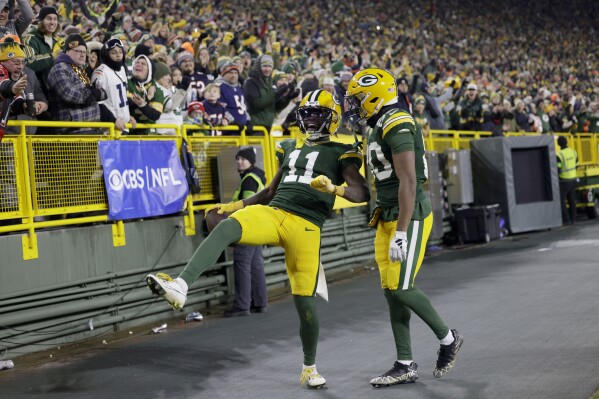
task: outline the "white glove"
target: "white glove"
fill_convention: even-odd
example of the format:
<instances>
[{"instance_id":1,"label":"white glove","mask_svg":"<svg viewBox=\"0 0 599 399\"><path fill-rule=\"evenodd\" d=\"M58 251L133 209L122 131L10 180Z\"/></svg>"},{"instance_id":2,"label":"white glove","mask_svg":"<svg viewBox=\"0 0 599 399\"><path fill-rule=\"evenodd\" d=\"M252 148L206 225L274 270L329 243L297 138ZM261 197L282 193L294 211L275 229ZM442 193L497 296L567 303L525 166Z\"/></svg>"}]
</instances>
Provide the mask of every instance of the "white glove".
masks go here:
<instances>
[{"instance_id":1,"label":"white glove","mask_svg":"<svg viewBox=\"0 0 599 399\"><path fill-rule=\"evenodd\" d=\"M408 244L407 237L407 233L403 231L396 231L390 245L389 251L389 255L392 262L396 262L398 261L402 262L406 260L407 256L407 248Z\"/></svg>"}]
</instances>

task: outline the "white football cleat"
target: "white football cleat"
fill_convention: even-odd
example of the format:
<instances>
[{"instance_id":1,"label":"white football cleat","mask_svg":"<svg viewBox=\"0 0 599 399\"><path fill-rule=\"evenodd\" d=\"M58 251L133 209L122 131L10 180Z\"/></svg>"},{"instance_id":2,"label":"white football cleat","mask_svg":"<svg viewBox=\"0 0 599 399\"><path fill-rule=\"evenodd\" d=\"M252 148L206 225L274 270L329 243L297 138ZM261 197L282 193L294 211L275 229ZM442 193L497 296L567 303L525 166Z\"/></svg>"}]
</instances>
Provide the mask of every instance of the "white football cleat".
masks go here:
<instances>
[{"instance_id":1,"label":"white football cleat","mask_svg":"<svg viewBox=\"0 0 599 399\"><path fill-rule=\"evenodd\" d=\"M326 384L326 380L318 373L315 366L308 367L304 367L301 374L300 379L300 383L307 386L309 388L313 389L317 389L321 388Z\"/></svg>"},{"instance_id":2,"label":"white football cleat","mask_svg":"<svg viewBox=\"0 0 599 399\"><path fill-rule=\"evenodd\" d=\"M187 292L188 288L186 282L180 278L172 279L167 273L158 273L155 275L149 273L146 277L146 282L151 291L156 295L161 296L176 310L181 310L186 302Z\"/></svg>"}]
</instances>

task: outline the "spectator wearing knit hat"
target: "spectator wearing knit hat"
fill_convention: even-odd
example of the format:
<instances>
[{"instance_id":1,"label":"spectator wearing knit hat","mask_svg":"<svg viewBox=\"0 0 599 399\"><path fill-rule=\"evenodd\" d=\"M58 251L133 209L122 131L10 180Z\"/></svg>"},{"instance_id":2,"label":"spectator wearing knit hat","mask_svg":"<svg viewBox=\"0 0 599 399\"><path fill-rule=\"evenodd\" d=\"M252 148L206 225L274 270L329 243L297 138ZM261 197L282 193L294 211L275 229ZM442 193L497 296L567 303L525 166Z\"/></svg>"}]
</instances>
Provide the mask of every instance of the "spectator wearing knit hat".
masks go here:
<instances>
[{"instance_id":1,"label":"spectator wearing knit hat","mask_svg":"<svg viewBox=\"0 0 599 399\"><path fill-rule=\"evenodd\" d=\"M11 14L11 9L10 4L12 4L12 0L0 0L0 37L10 34L14 34L21 37L26 31L33 19L33 11L28 0L17 0L17 6L20 12L18 19L10 18Z\"/></svg>"},{"instance_id":2,"label":"spectator wearing knit hat","mask_svg":"<svg viewBox=\"0 0 599 399\"><path fill-rule=\"evenodd\" d=\"M183 121L183 116L182 107L186 100L187 91L183 87L174 85L172 79L171 72L167 65L158 61L155 66L154 78L158 87L163 91L165 98L163 111L156 123L159 124L175 124L180 125ZM157 134L173 135L176 133L175 129L163 129L157 129Z\"/></svg>"},{"instance_id":3,"label":"spectator wearing knit hat","mask_svg":"<svg viewBox=\"0 0 599 399\"><path fill-rule=\"evenodd\" d=\"M86 122L98 122L106 119L102 117L102 111L98 102L106 99L106 93L101 89L93 87L83 67L86 61L87 51L86 43L79 34L72 34L67 37L64 43L63 51L57 58L54 65L48 74L49 96L50 111L54 120L61 121ZM83 128L74 128L69 131L77 134L88 133L97 133L97 129Z\"/></svg>"},{"instance_id":4,"label":"spectator wearing knit hat","mask_svg":"<svg viewBox=\"0 0 599 399\"><path fill-rule=\"evenodd\" d=\"M221 76L215 82L220 88L221 93L219 101L224 104L226 110L233 118L232 123L242 129L250 122L246 106L246 101L244 92L239 82L239 71L237 65L233 64L230 60L224 59L219 62L218 66ZM240 133L232 131L224 131L222 135L234 135Z\"/></svg>"},{"instance_id":5,"label":"spectator wearing knit hat","mask_svg":"<svg viewBox=\"0 0 599 399\"><path fill-rule=\"evenodd\" d=\"M24 72L24 66L25 54L21 45L12 38L3 37L4 42L0 43L0 107L2 120L6 122L6 118L14 119L18 115L23 114L28 111L25 106L24 93L33 93L33 88ZM12 133L18 133L18 128L12 131ZM9 128L5 128L2 132L6 131L10 132ZM38 113L36 108L33 112L34 114Z\"/></svg>"},{"instance_id":6,"label":"spectator wearing knit hat","mask_svg":"<svg viewBox=\"0 0 599 399\"><path fill-rule=\"evenodd\" d=\"M165 98L163 91L159 88L153 78L154 68L154 64L146 55L140 55L134 60L132 74L128 82L128 86L129 106L131 115L135 118L138 123L153 124L159 119L163 110ZM152 133L149 129L136 129L133 134L148 134Z\"/></svg>"},{"instance_id":7,"label":"spectator wearing knit hat","mask_svg":"<svg viewBox=\"0 0 599 399\"><path fill-rule=\"evenodd\" d=\"M177 57L177 63L183 74L183 80L190 83L187 92L187 97L186 106L193 101L201 101L203 98L203 93L206 85L212 82L213 80L211 76L196 70L196 65L193 54L187 51L181 51Z\"/></svg>"},{"instance_id":8,"label":"spectator wearing knit hat","mask_svg":"<svg viewBox=\"0 0 599 399\"><path fill-rule=\"evenodd\" d=\"M248 112L251 118L253 126L263 126L270 132L276 113L282 110L289 104L290 100L298 95L299 91L294 88L287 85L279 87L276 91L273 88L272 76L273 66L273 58L269 55L262 55L256 61L252 67L247 81L245 82L243 90L248 104Z\"/></svg>"},{"instance_id":9,"label":"spectator wearing knit hat","mask_svg":"<svg viewBox=\"0 0 599 399\"><path fill-rule=\"evenodd\" d=\"M48 87L47 80L47 76L54 63L54 58L60 54L64 40L58 36L60 29L57 10L53 7L42 7L38 15L38 22L37 27L32 29L28 35L24 38L24 42L27 56L27 66L34 70L38 79L42 86L43 90L47 93Z\"/></svg>"}]
</instances>

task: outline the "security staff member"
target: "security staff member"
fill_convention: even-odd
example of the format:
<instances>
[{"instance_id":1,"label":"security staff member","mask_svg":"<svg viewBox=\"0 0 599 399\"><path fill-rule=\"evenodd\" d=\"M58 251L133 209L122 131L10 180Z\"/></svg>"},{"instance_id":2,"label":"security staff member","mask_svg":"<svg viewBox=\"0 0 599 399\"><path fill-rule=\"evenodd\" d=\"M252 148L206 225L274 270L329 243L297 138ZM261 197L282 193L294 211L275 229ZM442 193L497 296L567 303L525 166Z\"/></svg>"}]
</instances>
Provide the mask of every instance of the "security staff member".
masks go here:
<instances>
[{"instance_id":1,"label":"security staff member","mask_svg":"<svg viewBox=\"0 0 599 399\"><path fill-rule=\"evenodd\" d=\"M559 175L559 180L562 214L563 224L574 224L576 213L576 201L575 192L577 184L576 172L576 168L578 164L578 159L577 152L573 149L569 148L567 140L565 136L559 136L557 141L561 149L557 154L557 163ZM567 198L569 209L567 209L565 201Z\"/></svg>"}]
</instances>

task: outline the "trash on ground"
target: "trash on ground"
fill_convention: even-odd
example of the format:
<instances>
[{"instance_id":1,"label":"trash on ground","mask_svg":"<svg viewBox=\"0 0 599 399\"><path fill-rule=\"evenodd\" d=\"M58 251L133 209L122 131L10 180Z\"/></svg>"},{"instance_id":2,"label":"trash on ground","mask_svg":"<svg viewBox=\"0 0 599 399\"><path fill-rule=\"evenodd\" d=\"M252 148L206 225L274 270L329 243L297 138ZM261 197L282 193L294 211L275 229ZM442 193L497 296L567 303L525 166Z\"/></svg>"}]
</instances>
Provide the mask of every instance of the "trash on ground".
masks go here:
<instances>
[{"instance_id":1,"label":"trash on ground","mask_svg":"<svg viewBox=\"0 0 599 399\"><path fill-rule=\"evenodd\" d=\"M167 327L167 324L165 323L160 326L153 328L152 329L152 333L155 334L161 333L166 331Z\"/></svg>"}]
</instances>

